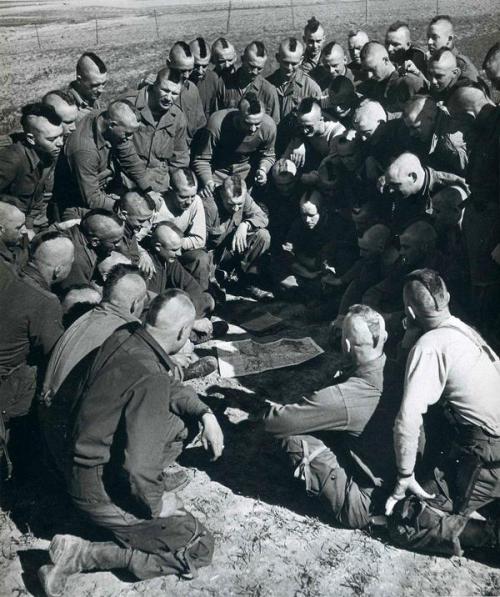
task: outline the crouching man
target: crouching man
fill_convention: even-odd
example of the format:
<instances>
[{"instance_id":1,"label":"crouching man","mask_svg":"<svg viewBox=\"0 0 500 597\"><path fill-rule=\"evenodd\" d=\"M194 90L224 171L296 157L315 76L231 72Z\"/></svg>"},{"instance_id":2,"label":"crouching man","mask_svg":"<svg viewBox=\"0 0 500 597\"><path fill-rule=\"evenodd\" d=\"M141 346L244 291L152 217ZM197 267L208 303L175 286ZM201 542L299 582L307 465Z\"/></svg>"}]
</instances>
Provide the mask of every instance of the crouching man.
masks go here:
<instances>
[{"instance_id":1,"label":"crouching man","mask_svg":"<svg viewBox=\"0 0 500 597\"><path fill-rule=\"evenodd\" d=\"M81 571L126 568L140 580L174 573L192 579L198 568L210 564L213 552L213 537L205 527L185 510L172 485L167 489L163 471L181 452L187 433L183 417L198 418L201 424L203 445L211 448L215 460L222 454L223 436L216 418L191 388L174 381L169 373L173 366L170 357L181 348L189 337L195 316L194 308L186 293L172 289L152 300L144 325L133 324L119 329L104 343L88 373L87 384L78 399L73 430L73 466L68 490L76 507L98 526L112 533L116 542L92 543L71 535L55 535L48 550L53 564L40 568L39 577L48 596L64 595L67 576Z\"/></svg>"},{"instance_id":2,"label":"crouching man","mask_svg":"<svg viewBox=\"0 0 500 597\"><path fill-rule=\"evenodd\" d=\"M283 405L271 404L262 416L265 429L276 437L282 439L282 444L295 468L295 477L304 480L307 494L319 497L336 522L351 528L362 528L368 525L372 516L382 508L385 491L383 481L394 479L394 468L390 437L392 424L398 408L393 399L399 396L392 385L393 373L384 353L384 347L387 337L383 317L366 305L354 305L347 314L342 328L342 345L344 354L352 359L352 367L347 377L340 378L340 383L322 389L294 404Z\"/></svg>"}]
</instances>

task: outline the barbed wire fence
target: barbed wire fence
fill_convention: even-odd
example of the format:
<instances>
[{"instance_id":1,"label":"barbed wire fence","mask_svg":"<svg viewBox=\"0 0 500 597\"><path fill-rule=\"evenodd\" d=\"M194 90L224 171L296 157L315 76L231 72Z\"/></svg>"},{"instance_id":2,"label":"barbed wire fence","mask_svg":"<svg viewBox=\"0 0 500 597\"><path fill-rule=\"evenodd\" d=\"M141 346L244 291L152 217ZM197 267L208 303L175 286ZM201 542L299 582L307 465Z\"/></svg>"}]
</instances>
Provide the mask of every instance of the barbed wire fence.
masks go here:
<instances>
[{"instance_id":1,"label":"barbed wire fence","mask_svg":"<svg viewBox=\"0 0 500 597\"><path fill-rule=\"evenodd\" d=\"M230 1L213 5L175 7L142 12L125 13L126 19L121 15L89 15L89 9L83 9L79 21L65 22L64 17L56 18L47 15L21 27L4 28L0 46L0 54L16 54L36 50L41 51L54 49L86 46L123 45L145 41L151 42L181 37L189 30L191 38L200 35L210 38L214 36L264 32L268 34L288 32L302 28L309 17L313 14L323 23L328 26L368 27L379 21L402 19L411 22L429 18L447 9L456 14L457 6L462 14L473 2L458 2L454 0L423 0L417 4L409 0L343 0L302 2L298 0L279 0L271 5L252 3L243 5Z\"/></svg>"}]
</instances>

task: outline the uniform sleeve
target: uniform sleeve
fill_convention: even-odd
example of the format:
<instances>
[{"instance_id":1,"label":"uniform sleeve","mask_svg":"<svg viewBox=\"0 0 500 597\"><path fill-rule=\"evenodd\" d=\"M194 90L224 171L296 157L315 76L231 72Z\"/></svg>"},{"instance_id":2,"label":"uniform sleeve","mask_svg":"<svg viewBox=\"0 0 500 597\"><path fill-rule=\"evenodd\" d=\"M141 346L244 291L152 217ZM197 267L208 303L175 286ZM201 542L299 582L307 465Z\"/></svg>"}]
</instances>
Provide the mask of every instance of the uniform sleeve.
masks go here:
<instances>
[{"instance_id":1,"label":"uniform sleeve","mask_svg":"<svg viewBox=\"0 0 500 597\"><path fill-rule=\"evenodd\" d=\"M6 192L15 179L18 167L18 163L19 159L15 151L11 151L10 146L0 151L0 192Z\"/></svg>"},{"instance_id":2,"label":"uniform sleeve","mask_svg":"<svg viewBox=\"0 0 500 597\"><path fill-rule=\"evenodd\" d=\"M196 132L204 127L207 123L207 121L202 101L198 89L194 87L192 96L193 100L189 110L189 115L186 115L187 121L187 131L190 141L195 136Z\"/></svg>"},{"instance_id":3,"label":"uniform sleeve","mask_svg":"<svg viewBox=\"0 0 500 597\"><path fill-rule=\"evenodd\" d=\"M184 114L180 113L179 116L179 122L175 134L173 154L169 161L169 167L174 170L189 167L190 158L188 142L187 141L187 123Z\"/></svg>"},{"instance_id":4,"label":"uniform sleeve","mask_svg":"<svg viewBox=\"0 0 500 597\"><path fill-rule=\"evenodd\" d=\"M82 200L83 204L90 209L95 209L100 208L112 211L116 201L100 189L100 180L98 175L99 169L99 163L97 155L94 152L85 150L77 150L67 154L68 164L78 187Z\"/></svg>"},{"instance_id":5,"label":"uniform sleeve","mask_svg":"<svg viewBox=\"0 0 500 597\"><path fill-rule=\"evenodd\" d=\"M195 278L176 260L169 265L169 269L170 287L182 290L188 294L195 308L197 317L204 317L206 313L209 304L207 294L203 290Z\"/></svg>"},{"instance_id":6,"label":"uniform sleeve","mask_svg":"<svg viewBox=\"0 0 500 597\"><path fill-rule=\"evenodd\" d=\"M396 419L394 427L394 443L397 468L400 474L408 475L412 473L414 469L418 447L418 443L423 417L429 406L438 402L444 389L447 377L447 367L444 358L438 352L427 347L423 348L418 341L409 355L406 368L404 392L401 407Z\"/></svg>"},{"instance_id":7,"label":"uniform sleeve","mask_svg":"<svg viewBox=\"0 0 500 597\"><path fill-rule=\"evenodd\" d=\"M225 86L223 78L219 76L219 78L215 95L215 111L221 110L226 108L225 95Z\"/></svg>"},{"instance_id":8,"label":"uniform sleeve","mask_svg":"<svg viewBox=\"0 0 500 597\"><path fill-rule=\"evenodd\" d=\"M184 251L198 249L202 249L206 246L207 230L205 212L201 198L196 197L191 207L192 213L192 218L190 226L182 240L182 248Z\"/></svg>"},{"instance_id":9,"label":"uniform sleeve","mask_svg":"<svg viewBox=\"0 0 500 597\"><path fill-rule=\"evenodd\" d=\"M266 95L267 113L269 114L276 124L278 124L280 120L280 110L279 101L276 89L272 84L266 81L268 84L266 90Z\"/></svg>"},{"instance_id":10,"label":"uniform sleeve","mask_svg":"<svg viewBox=\"0 0 500 597\"><path fill-rule=\"evenodd\" d=\"M268 219L265 213L259 205L248 195L247 196L244 204L242 218L242 222L249 222L254 229L262 228L266 228L268 224Z\"/></svg>"},{"instance_id":11,"label":"uniform sleeve","mask_svg":"<svg viewBox=\"0 0 500 597\"><path fill-rule=\"evenodd\" d=\"M120 166L125 174L143 191L145 191L150 188L149 182L147 181L146 174L146 167L144 162L140 158L137 153L134 143L130 141L126 141L126 142L119 144L116 148L117 155Z\"/></svg>"},{"instance_id":12,"label":"uniform sleeve","mask_svg":"<svg viewBox=\"0 0 500 597\"><path fill-rule=\"evenodd\" d=\"M258 164L258 168L263 170L268 173L276 161L275 150L276 134L277 130L275 124L270 122L270 127L268 133L264 137L261 147L257 150Z\"/></svg>"},{"instance_id":13,"label":"uniform sleeve","mask_svg":"<svg viewBox=\"0 0 500 597\"><path fill-rule=\"evenodd\" d=\"M62 323L62 310L58 300L54 296L54 299L45 301L41 303L42 307L29 322L29 331L30 343L32 347L42 352L45 356L49 355L52 349L64 331Z\"/></svg>"},{"instance_id":14,"label":"uniform sleeve","mask_svg":"<svg viewBox=\"0 0 500 597\"><path fill-rule=\"evenodd\" d=\"M200 147L194 158L192 166L194 171L204 186L213 179L212 166L213 153L220 136L220 132L214 122L213 118L211 118L206 128L202 133L200 141Z\"/></svg>"},{"instance_id":15,"label":"uniform sleeve","mask_svg":"<svg viewBox=\"0 0 500 597\"><path fill-rule=\"evenodd\" d=\"M346 430L348 423L348 415L345 401L339 386L330 386L319 391L295 404L285 405L273 405L263 417L264 430L280 438L298 434L311 433L319 431L341 431Z\"/></svg>"},{"instance_id":16,"label":"uniform sleeve","mask_svg":"<svg viewBox=\"0 0 500 597\"><path fill-rule=\"evenodd\" d=\"M201 401L196 392L191 386L185 385L180 382L171 380L170 409L175 415L182 417L202 418L201 416L212 411L205 403Z\"/></svg>"}]
</instances>

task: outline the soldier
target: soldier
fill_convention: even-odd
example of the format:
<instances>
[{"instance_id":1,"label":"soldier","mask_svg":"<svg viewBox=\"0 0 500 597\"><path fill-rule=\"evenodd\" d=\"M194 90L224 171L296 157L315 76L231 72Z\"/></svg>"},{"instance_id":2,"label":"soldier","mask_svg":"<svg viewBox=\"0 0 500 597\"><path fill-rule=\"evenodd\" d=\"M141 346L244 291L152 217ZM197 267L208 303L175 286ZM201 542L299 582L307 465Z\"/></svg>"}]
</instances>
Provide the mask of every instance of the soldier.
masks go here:
<instances>
[{"instance_id":1,"label":"soldier","mask_svg":"<svg viewBox=\"0 0 500 597\"><path fill-rule=\"evenodd\" d=\"M347 58L341 45L336 42L329 42L323 49L321 57L321 63L326 75L322 80L318 82L323 91L328 88L337 77L342 76L353 82L355 77L347 64Z\"/></svg>"},{"instance_id":2,"label":"soldier","mask_svg":"<svg viewBox=\"0 0 500 597\"><path fill-rule=\"evenodd\" d=\"M57 115L61 118L61 122L63 129L63 134L65 139L76 129L76 125L78 113L78 108L75 99L69 92L61 90L52 90L45 94L42 99L42 103L53 107Z\"/></svg>"},{"instance_id":3,"label":"soldier","mask_svg":"<svg viewBox=\"0 0 500 597\"><path fill-rule=\"evenodd\" d=\"M100 99L107 81L107 68L103 61L95 54L91 52L85 52L79 59L76 66L76 80L72 81L69 86L68 91L74 98L78 109L77 122L92 111L100 111L104 109L106 104Z\"/></svg>"},{"instance_id":4,"label":"soldier","mask_svg":"<svg viewBox=\"0 0 500 597\"><path fill-rule=\"evenodd\" d=\"M149 194L152 199L159 207L161 196L153 191L146 177L146 167L137 154L132 138L140 125L133 106L127 100L113 100L105 112L90 114L79 123L75 134L71 135L65 147L65 158L60 175L56 180L54 192L63 220L81 216L90 209L100 208L112 211L116 201L125 190L121 176L122 172L142 191Z\"/></svg>"},{"instance_id":5,"label":"soldier","mask_svg":"<svg viewBox=\"0 0 500 597\"><path fill-rule=\"evenodd\" d=\"M348 67L354 76L354 82L356 85L366 80L366 71L362 68L361 51L366 44L370 41L367 33L361 30L351 30L348 35L348 47L351 61L348 65Z\"/></svg>"},{"instance_id":6,"label":"soldier","mask_svg":"<svg viewBox=\"0 0 500 597\"><path fill-rule=\"evenodd\" d=\"M358 86L358 92L372 100L379 101L384 107L388 113L397 117L401 112L404 104L409 98L425 89L426 85L422 78L410 73L400 75L391 61L385 47L378 42L368 42L361 51L361 57L363 68L368 72L369 80Z\"/></svg>"},{"instance_id":7,"label":"soldier","mask_svg":"<svg viewBox=\"0 0 500 597\"><path fill-rule=\"evenodd\" d=\"M304 58L301 65L301 70L316 80L317 75L322 76L320 60L322 51L325 41L325 33L323 28L319 21L313 16L308 20L303 33L303 39L305 46L305 51Z\"/></svg>"},{"instance_id":8,"label":"soldier","mask_svg":"<svg viewBox=\"0 0 500 597\"><path fill-rule=\"evenodd\" d=\"M446 48L452 51L456 58L461 72L461 76L474 82L478 82L479 74L476 68L470 59L466 56L459 53L455 46L455 37L453 28L453 24L450 17L446 15L438 15L431 20L427 30L428 48L430 56L442 48Z\"/></svg>"},{"instance_id":9,"label":"soldier","mask_svg":"<svg viewBox=\"0 0 500 597\"><path fill-rule=\"evenodd\" d=\"M194 58L194 67L189 79L197 86L204 109L205 115L207 120L215 110L216 96L219 77L215 71L208 68L210 63L211 57L210 49L207 43L202 37L199 37L190 42L189 46Z\"/></svg>"},{"instance_id":10,"label":"soldier","mask_svg":"<svg viewBox=\"0 0 500 597\"><path fill-rule=\"evenodd\" d=\"M468 79L463 77L462 72L458 65L456 56L446 47L436 51L430 56L427 67L428 71L428 77L430 84L430 91L432 96L436 101L446 103L448 99L457 87L465 85L470 85L473 83Z\"/></svg>"},{"instance_id":11,"label":"soldier","mask_svg":"<svg viewBox=\"0 0 500 597\"><path fill-rule=\"evenodd\" d=\"M5 195L0 195L0 288L4 286L10 277L9 273L17 273L22 266L24 266L27 258L26 251L23 246L23 240L27 232L25 223L26 219L25 214L13 204L6 202L6 200L15 199Z\"/></svg>"},{"instance_id":12,"label":"soldier","mask_svg":"<svg viewBox=\"0 0 500 597\"><path fill-rule=\"evenodd\" d=\"M408 23L401 21L396 21L390 25L387 31L385 39L385 44L391 61L399 71L405 73L407 69L406 62L411 61L420 72L425 73L426 67L426 57L424 51L416 47L412 44L410 31Z\"/></svg>"},{"instance_id":13,"label":"soldier","mask_svg":"<svg viewBox=\"0 0 500 597\"><path fill-rule=\"evenodd\" d=\"M207 122L205 115L204 107L196 84L189 80L194 68L195 59L189 45L181 41L177 41L171 48L167 61L167 65L171 70L176 72L181 83L181 91L176 101L177 106L182 110L187 122L187 137L189 146L197 132L205 126Z\"/></svg>"},{"instance_id":14,"label":"soldier","mask_svg":"<svg viewBox=\"0 0 500 597\"><path fill-rule=\"evenodd\" d=\"M265 108L265 112L271 116L275 122L279 123L280 109L278 97L275 87L261 75L267 61L268 56L267 51L263 43L259 41L252 41L245 49L241 58L242 62L241 66L233 73L226 71L220 76L216 99L216 110L236 108L243 96L253 92Z\"/></svg>"},{"instance_id":15,"label":"soldier","mask_svg":"<svg viewBox=\"0 0 500 597\"><path fill-rule=\"evenodd\" d=\"M428 96L416 95L405 104L403 112L403 121L412 141L411 145L412 151L420 157L422 163L436 170L451 172L460 176L465 176L468 160L468 152L464 133L469 132L470 127L452 120L447 113L440 109L434 100Z\"/></svg>"},{"instance_id":16,"label":"soldier","mask_svg":"<svg viewBox=\"0 0 500 597\"><path fill-rule=\"evenodd\" d=\"M74 259L74 249L71 241L59 233L49 232L40 235L32 245L30 260L19 277L13 276L0 293L0 307L3 314L9 313L9 317L2 317L0 339L0 462L6 456L8 474L12 471L6 450L7 438L6 427L11 419L26 415L30 409L37 385L37 377L41 372L46 358L63 332L61 307L57 298L52 292L52 287L68 275Z\"/></svg>"},{"instance_id":17,"label":"soldier","mask_svg":"<svg viewBox=\"0 0 500 597\"><path fill-rule=\"evenodd\" d=\"M183 419L189 417L200 420L204 445L211 448L214 460L222 454L223 436L216 418L208 407L201 402L193 389L172 380L169 373L174 367L169 355L177 353L188 339L195 317L194 307L186 294L180 291L171 291L153 300L144 325L120 328L104 343L90 369L85 390L78 396L72 438L72 467L68 490L75 506L100 528L110 531L116 542L90 542L72 535L55 535L48 549L52 564L41 568L38 574L47 595L63 594L68 576L84 570L126 568L141 580L175 573L191 579L198 568L209 564L213 553L213 537L203 525L183 509L182 502L165 481L163 471L182 451L187 432ZM121 488L119 504L111 487L119 483Z\"/></svg>"},{"instance_id":18,"label":"soldier","mask_svg":"<svg viewBox=\"0 0 500 597\"><path fill-rule=\"evenodd\" d=\"M494 89L500 90L500 42L498 42L491 47L486 55L482 66Z\"/></svg>"},{"instance_id":19,"label":"soldier","mask_svg":"<svg viewBox=\"0 0 500 597\"><path fill-rule=\"evenodd\" d=\"M0 193L5 193L16 197L20 200L18 206L26 216L26 226L33 234L44 230L49 226L47 211L48 199L51 195L53 184L53 177L54 167L63 145L63 133L62 120L56 113L53 107L42 103L35 103L24 106L22 110L21 122L24 133L20 139L11 145L4 148L0 151Z\"/></svg>"},{"instance_id":20,"label":"soldier","mask_svg":"<svg viewBox=\"0 0 500 597\"><path fill-rule=\"evenodd\" d=\"M262 258L270 246L270 236L267 229L268 219L265 213L255 202L247 191L247 187L243 179L238 174L226 178L222 186L217 189L213 201L205 203L207 226L207 246L213 253L214 264L220 271L220 278L227 280L236 276L240 288L258 300L273 298L272 294L262 289L259 277L262 272Z\"/></svg>"},{"instance_id":21,"label":"soldier","mask_svg":"<svg viewBox=\"0 0 500 597\"><path fill-rule=\"evenodd\" d=\"M249 93L241 99L237 110L233 109L221 110L213 114L209 120L203 144L193 161L193 169L203 185L200 194L205 199L212 196L215 187L227 177L235 173L239 174L251 184L264 185L267 180L267 174L275 161L276 126L272 118L265 113L265 108L254 93Z\"/></svg>"},{"instance_id":22,"label":"soldier","mask_svg":"<svg viewBox=\"0 0 500 597\"><path fill-rule=\"evenodd\" d=\"M133 141L138 155L146 169L146 180L154 191L163 192L169 188L170 176L172 171L179 168L187 167L189 163L189 151L187 139L187 125L186 118L177 103L182 90L182 84L178 72L168 67L164 67L158 72L154 84L142 87L139 91L126 92L123 97L133 105L138 116L140 125L134 132Z\"/></svg>"},{"instance_id":23,"label":"soldier","mask_svg":"<svg viewBox=\"0 0 500 597\"><path fill-rule=\"evenodd\" d=\"M236 69L237 54L234 47L227 39L220 37L212 44L211 51L211 61L213 65L214 71L220 78L224 72L233 73Z\"/></svg>"}]
</instances>

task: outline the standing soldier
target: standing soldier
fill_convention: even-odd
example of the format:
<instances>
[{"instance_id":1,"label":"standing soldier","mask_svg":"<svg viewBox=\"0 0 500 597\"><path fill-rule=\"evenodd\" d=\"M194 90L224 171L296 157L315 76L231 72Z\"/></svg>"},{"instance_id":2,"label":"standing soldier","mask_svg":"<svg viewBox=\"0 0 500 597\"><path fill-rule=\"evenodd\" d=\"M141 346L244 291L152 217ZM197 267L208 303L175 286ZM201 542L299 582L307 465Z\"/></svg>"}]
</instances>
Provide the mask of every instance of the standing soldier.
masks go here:
<instances>
[{"instance_id":1,"label":"standing soldier","mask_svg":"<svg viewBox=\"0 0 500 597\"><path fill-rule=\"evenodd\" d=\"M304 59L301 65L302 71L316 80L315 72L318 68L321 70L320 60L321 54L325 41L325 33L323 28L319 21L313 16L308 21L304 29L303 40L306 48L305 50Z\"/></svg>"}]
</instances>

